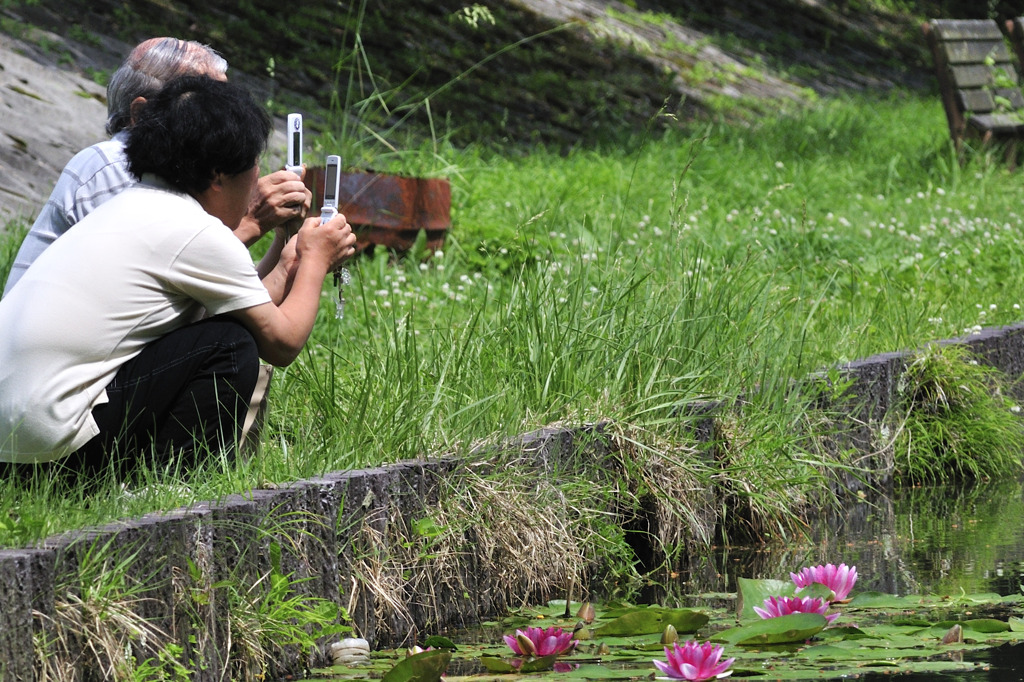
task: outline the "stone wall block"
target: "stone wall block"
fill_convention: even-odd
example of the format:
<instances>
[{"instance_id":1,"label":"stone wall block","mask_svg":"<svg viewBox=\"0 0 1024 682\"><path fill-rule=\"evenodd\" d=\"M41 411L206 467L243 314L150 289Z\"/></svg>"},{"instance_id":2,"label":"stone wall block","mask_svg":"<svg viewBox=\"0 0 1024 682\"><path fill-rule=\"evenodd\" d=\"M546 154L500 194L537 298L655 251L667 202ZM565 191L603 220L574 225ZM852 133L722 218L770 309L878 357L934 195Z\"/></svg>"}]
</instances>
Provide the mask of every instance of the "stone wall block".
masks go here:
<instances>
[{"instance_id":1,"label":"stone wall block","mask_svg":"<svg viewBox=\"0 0 1024 682\"><path fill-rule=\"evenodd\" d=\"M218 632L218 619L214 608L212 559L213 555L211 512L207 505L198 506L150 514L143 517L144 521L165 527L162 534L165 545L158 547L166 555L173 592L173 631L175 642L183 647L181 663L193 671L193 682L214 682L220 680L223 664L213 636Z\"/></svg>"},{"instance_id":2,"label":"stone wall block","mask_svg":"<svg viewBox=\"0 0 1024 682\"><path fill-rule=\"evenodd\" d=\"M356 636L365 638L375 647L380 639L388 636L385 626L378 622L377 612L378 608L375 592L367 580L374 578L364 573L362 567L366 565L376 566L387 559L389 548L385 545L388 527L387 523L389 499L388 488L383 482L387 475L386 469L377 468L350 472L338 483L342 502L338 517L339 549L339 576L343 601L353 622ZM381 612L386 606L381 604Z\"/></svg>"},{"instance_id":3,"label":"stone wall block","mask_svg":"<svg viewBox=\"0 0 1024 682\"><path fill-rule=\"evenodd\" d=\"M965 337L961 341L979 356L980 361L1001 371L1008 383L1011 395L1018 400L1024 400L1024 323L1010 326L983 329L980 333Z\"/></svg>"},{"instance_id":4,"label":"stone wall block","mask_svg":"<svg viewBox=\"0 0 1024 682\"><path fill-rule=\"evenodd\" d=\"M53 617L53 571L54 551L26 549L22 550L0 550L0 682L31 682L37 678L34 666L36 656L34 634L39 633L45 638L53 634L52 622L46 619ZM41 618L35 617L34 612L39 612Z\"/></svg>"},{"instance_id":5,"label":"stone wall block","mask_svg":"<svg viewBox=\"0 0 1024 682\"><path fill-rule=\"evenodd\" d=\"M834 417L842 421L837 427L836 445L839 449L853 453L852 466L865 470L867 474L841 473L840 483L849 494L873 487L882 490L890 490L892 486L892 451L886 444L885 426L889 412L898 401L898 382L906 367L907 353L884 353L850 363L840 368L841 374L852 381L851 387L831 405Z\"/></svg>"},{"instance_id":6,"label":"stone wall block","mask_svg":"<svg viewBox=\"0 0 1024 682\"><path fill-rule=\"evenodd\" d=\"M288 486L296 496L294 503L296 511L300 510L303 518L302 532L296 539L296 548L301 558L303 573L302 591L312 597L329 601L341 610L342 606L338 566L338 555L339 549L336 525L338 505L332 501L331 493L335 489L332 484L310 481L299 481ZM310 652L308 666L312 668L331 666L330 644L339 639L338 635L328 635L319 639L317 648ZM337 624L343 624L339 617Z\"/></svg>"}]
</instances>

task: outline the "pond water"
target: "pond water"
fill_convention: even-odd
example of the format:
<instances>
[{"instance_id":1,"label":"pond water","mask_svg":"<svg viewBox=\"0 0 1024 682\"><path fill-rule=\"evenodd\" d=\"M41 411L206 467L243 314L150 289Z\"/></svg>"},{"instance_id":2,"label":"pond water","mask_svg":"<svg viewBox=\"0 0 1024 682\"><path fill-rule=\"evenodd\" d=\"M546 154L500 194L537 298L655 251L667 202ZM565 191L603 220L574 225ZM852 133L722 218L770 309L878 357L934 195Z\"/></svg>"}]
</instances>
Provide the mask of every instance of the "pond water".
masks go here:
<instances>
[{"instance_id":1,"label":"pond water","mask_svg":"<svg viewBox=\"0 0 1024 682\"><path fill-rule=\"evenodd\" d=\"M772 578L783 579L799 567L828 562L856 565L859 577L855 591L872 590L895 595L933 594L938 596L986 593L995 593L1004 596L1021 595L1024 584L1024 485L1020 480L977 485L967 489L947 487L911 488L881 500L852 505L812 530L809 542L795 542L783 547L718 547L710 567L720 577L719 589L735 593L739 577ZM1007 644L983 651L964 654L964 660L988 663L989 669L969 672L915 673L901 675L901 679L924 681L979 680L1024 680L1024 644ZM869 673L859 679L874 681L893 678L891 674ZM697 571L698 580L707 579L707 572Z\"/></svg>"},{"instance_id":2,"label":"pond water","mask_svg":"<svg viewBox=\"0 0 1024 682\"><path fill-rule=\"evenodd\" d=\"M853 594L876 592L905 599L915 595L928 595L931 622L974 618L1013 619L1023 616L1024 602L1002 607L997 600L972 601L973 595L1021 596L1024 583L1024 485L1017 480L976 486L969 489L935 488L910 489L883 500L854 504L830 518L820 520L804 540L753 547L725 546L659 578L656 574L638 601L674 609L717 609L719 616L735 612L735 596L742 579L788 581L790 571L825 563L856 565L858 578ZM840 665L844 673L829 677L829 663L814 671L803 672L765 663L763 672L747 658L733 679L846 679L853 677L874 682L894 677L922 682L967 682L1024 680L1024 633L1002 640L965 633L965 640L979 644L939 655L949 659L949 670L925 670L912 666L868 665L854 675ZM587 658L574 674L538 673L546 680L643 679L653 676L652 658L664 658L658 649L599 659L599 666ZM494 650L459 654L447 678L482 672L473 657L501 654ZM512 633L528 620L509 620L479 639L501 640L501 632ZM322 679L359 678L357 670L336 668L322 673ZM774 654L770 649L754 661L786 660L789 650ZM362 679L382 675L377 666ZM392 652L389 666L404 653ZM862 610L857 617L866 622L871 618ZM703 629L695 637L701 640L709 635ZM549 606L549 617L559 609ZM464 633L467 642L475 635Z\"/></svg>"}]
</instances>

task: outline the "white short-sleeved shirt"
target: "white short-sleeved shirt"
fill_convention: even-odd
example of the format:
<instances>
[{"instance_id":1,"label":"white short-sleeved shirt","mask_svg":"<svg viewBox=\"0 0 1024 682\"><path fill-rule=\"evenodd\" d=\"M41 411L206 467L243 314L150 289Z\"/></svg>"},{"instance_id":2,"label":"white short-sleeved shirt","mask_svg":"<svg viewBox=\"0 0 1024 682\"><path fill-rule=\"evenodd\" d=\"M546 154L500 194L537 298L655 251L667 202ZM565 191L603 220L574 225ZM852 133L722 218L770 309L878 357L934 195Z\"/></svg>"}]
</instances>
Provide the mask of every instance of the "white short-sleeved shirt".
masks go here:
<instances>
[{"instance_id":1,"label":"white short-sleeved shirt","mask_svg":"<svg viewBox=\"0 0 1024 682\"><path fill-rule=\"evenodd\" d=\"M120 367L151 342L194 320L204 307L211 316L270 302L270 296L258 276L247 249L220 220L206 213L194 198L171 190L161 181L150 176L106 202L46 249L9 295L0 300L0 461L35 462L56 460L76 450L99 432L90 411L107 400L105 389Z\"/></svg>"},{"instance_id":2,"label":"white short-sleeved shirt","mask_svg":"<svg viewBox=\"0 0 1024 682\"><path fill-rule=\"evenodd\" d=\"M46 248L94 209L136 182L128 170L124 150L128 132L122 131L110 139L93 145L77 153L62 171L49 198L37 217L21 245L13 263L2 296L7 295L27 269Z\"/></svg>"}]
</instances>

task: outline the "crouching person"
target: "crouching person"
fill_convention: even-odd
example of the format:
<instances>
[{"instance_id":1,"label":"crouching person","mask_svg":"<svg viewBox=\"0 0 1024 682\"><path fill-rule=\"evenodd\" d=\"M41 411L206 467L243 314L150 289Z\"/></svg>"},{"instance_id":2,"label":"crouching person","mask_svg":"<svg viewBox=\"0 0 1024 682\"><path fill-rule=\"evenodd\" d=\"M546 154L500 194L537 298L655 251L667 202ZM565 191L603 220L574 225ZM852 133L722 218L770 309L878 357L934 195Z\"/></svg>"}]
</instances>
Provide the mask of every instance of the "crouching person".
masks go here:
<instances>
[{"instance_id":1,"label":"crouching person","mask_svg":"<svg viewBox=\"0 0 1024 682\"><path fill-rule=\"evenodd\" d=\"M318 217L305 220L294 240L295 255L279 293L262 284L245 246L232 233L248 210L271 125L268 115L238 86L204 77L183 77L170 82L144 105L125 145L129 171L141 181L97 208L38 257L19 284L0 303L0 461L18 463L60 462L77 473L113 469L123 475L143 464L189 471L205 453L234 453L256 381L259 360L285 367L297 357L312 331L325 275L354 254L355 237L342 215L320 226Z\"/></svg>"}]
</instances>

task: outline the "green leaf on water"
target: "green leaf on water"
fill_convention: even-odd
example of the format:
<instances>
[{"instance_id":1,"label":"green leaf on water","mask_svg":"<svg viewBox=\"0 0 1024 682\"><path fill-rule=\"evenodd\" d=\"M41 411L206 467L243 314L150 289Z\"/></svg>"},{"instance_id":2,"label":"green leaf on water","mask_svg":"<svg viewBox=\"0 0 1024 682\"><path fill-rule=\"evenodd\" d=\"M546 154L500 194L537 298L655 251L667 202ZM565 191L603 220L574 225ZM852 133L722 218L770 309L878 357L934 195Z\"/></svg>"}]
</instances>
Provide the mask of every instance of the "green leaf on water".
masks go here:
<instances>
[{"instance_id":1,"label":"green leaf on water","mask_svg":"<svg viewBox=\"0 0 1024 682\"><path fill-rule=\"evenodd\" d=\"M488 671L496 673L516 673L518 669L507 660L499 657L481 656L479 660Z\"/></svg>"},{"instance_id":2,"label":"green leaf on water","mask_svg":"<svg viewBox=\"0 0 1024 682\"><path fill-rule=\"evenodd\" d=\"M518 672L525 673L530 673L550 670L554 665L558 656L554 654L548 656L529 659L524 661L520 667Z\"/></svg>"},{"instance_id":3,"label":"green leaf on water","mask_svg":"<svg viewBox=\"0 0 1024 682\"><path fill-rule=\"evenodd\" d=\"M799 589L794 592L794 596L805 598L821 598L830 601L835 597L834 592L826 586L820 583L813 583L803 588Z\"/></svg>"},{"instance_id":4,"label":"green leaf on water","mask_svg":"<svg viewBox=\"0 0 1024 682\"><path fill-rule=\"evenodd\" d=\"M773 596L794 596L796 587L791 581L785 581L761 579L750 579L741 577L737 579L738 589L737 614L740 620L759 618L753 610L754 607L761 607L766 599Z\"/></svg>"},{"instance_id":5,"label":"green leaf on water","mask_svg":"<svg viewBox=\"0 0 1024 682\"><path fill-rule=\"evenodd\" d=\"M557 659L557 654L543 657L526 659L518 658L508 659L489 656L481 656L479 660L486 669L493 673L531 673L549 670L553 667Z\"/></svg>"},{"instance_id":6,"label":"green leaf on water","mask_svg":"<svg viewBox=\"0 0 1024 682\"><path fill-rule=\"evenodd\" d=\"M943 630L947 630L954 625L958 624L965 630L970 630L982 633L991 633L1006 632L1012 629L1009 623L996 619L984 618L959 621L950 620L937 623L933 627Z\"/></svg>"},{"instance_id":7,"label":"green leaf on water","mask_svg":"<svg viewBox=\"0 0 1024 682\"><path fill-rule=\"evenodd\" d=\"M636 668L619 668L596 664L581 665L578 669L559 674L559 679L586 680L636 680L640 671ZM653 671L653 664L650 669Z\"/></svg>"},{"instance_id":8,"label":"green leaf on water","mask_svg":"<svg viewBox=\"0 0 1024 682\"><path fill-rule=\"evenodd\" d=\"M445 649L456 650L457 648L453 641L445 637L438 635L431 635L424 640L424 646L433 648L434 649Z\"/></svg>"},{"instance_id":9,"label":"green leaf on water","mask_svg":"<svg viewBox=\"0 0 1024 682\"><path fill-rule=\"evenodd\" d=\"M594 634L599 637L641 635L659 633L663 632L666 626L672 624L679 634L693 633L708 622L709 618L706 614L688 609L639 608L627 612L611 621L594 629Z\"/></svg>"},{"instance_id":10,"label":"green leaf on water","mask_svg":"<svg viewBox=\"0 0 1024 682\"><path fill-rule=\"evenodd\" d=\"M764 619L754 623L723 631L718 634L712 639L738 645L753 645L776 644L802 642L812 637L824 629L828 621L824 616L814 613L798 613L774 618Z\"/></svg>"},{"instance_id":11,"label":"green leaf on water","mask_svg":"<svg viewBox=\"0 0 1024 682\"><path fill-rule=\"evenodd\" d=\"M451 659L451 652L442 650L431 650L422 652L403 659L390 670L383 675L382 682L439 682Z\"/></svg>"},{"instance_id":12,"label":"green leaf on water","mask_svg":"<svg viewBox=\"0 0 1024 682\"><path fill-rule=\"evenodd\" d=\"M634 645L634 649L641 651L664 651L665 645L659 640L656 641L643 643Z\"/></svg>"}]
</instances>

